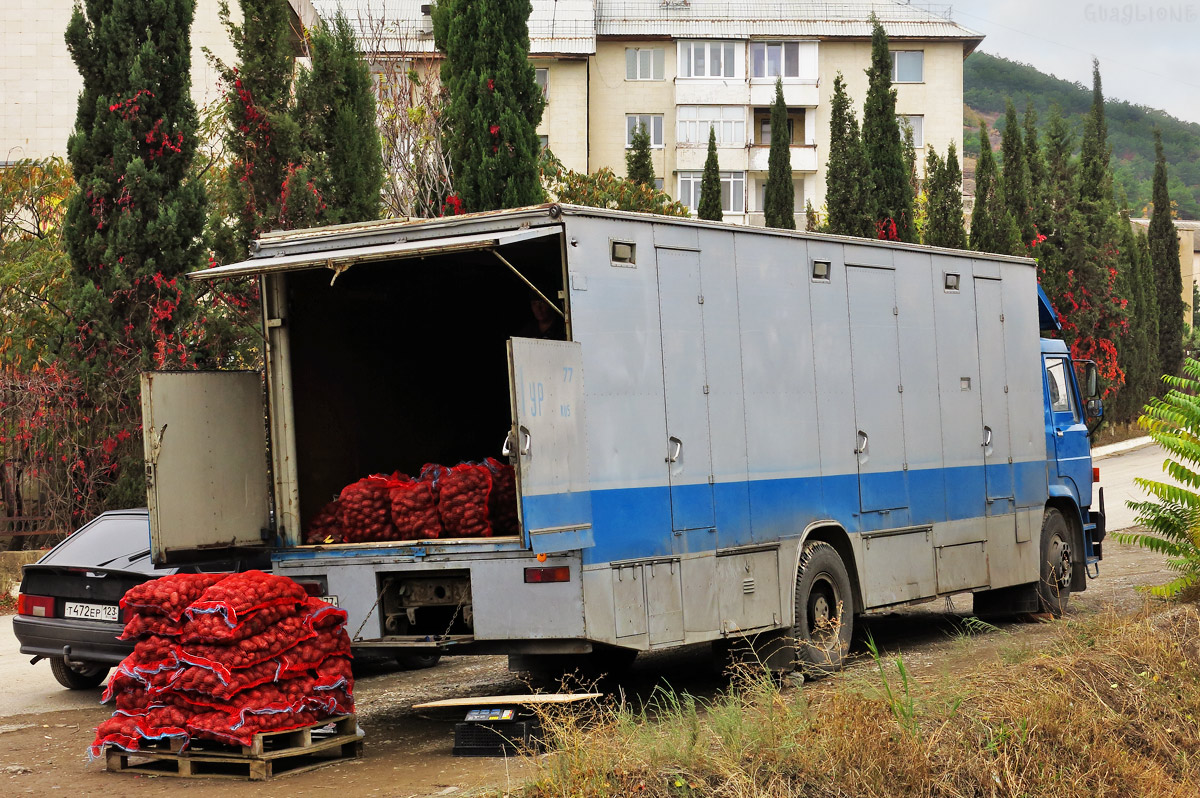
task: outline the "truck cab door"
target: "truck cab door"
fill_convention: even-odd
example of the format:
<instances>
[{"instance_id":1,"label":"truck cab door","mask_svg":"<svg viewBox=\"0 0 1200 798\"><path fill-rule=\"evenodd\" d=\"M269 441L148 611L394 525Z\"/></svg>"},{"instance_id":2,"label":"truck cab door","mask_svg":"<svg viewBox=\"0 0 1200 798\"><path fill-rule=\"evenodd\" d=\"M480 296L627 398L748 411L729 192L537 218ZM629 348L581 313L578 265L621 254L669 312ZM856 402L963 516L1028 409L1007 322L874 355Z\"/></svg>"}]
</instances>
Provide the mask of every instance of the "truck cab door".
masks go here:
<instances>
[{"instance_id":1,"label":"truck cab door","mask_svg":"<svg viewBox=\"0 0 1200 798\"><path fill-rule=\"evenodd\" d=\"M514 424L508 443L510 454L515 456L521 519L527 542L537 554L578 550L592 547L592 511L584 409L584 381L581 344L574 342L513 338L508 341L510 392Z\"/></svg>"},{"instance_id":2,"label":"truck cab door","mask_svg":"<svg viewBox=\"0 0 1200 798\"><path fill-rule=\"evenodd\" d=\"M1071 482L1081 506L1090 506L1092 481L1090 448L1087 430L1074 379L1074 369L1071 361L1067 355L1044 355L1045 387L1053 432L1058 474L1060 478Z\"/></svg>"},{"instance_id":3,"label":"truck cab door","mask_svg":"<svg viewBox=\"0 0 1200 798\"><path fill-rule=\"evenodd\" d=\"M141 374L144 448L152 559L158 565L208 559L228 559L231 550L262 548L270 534L271 509L263 379L258 371L196 372L152 372Z\"/></svg>"}]
</instances>

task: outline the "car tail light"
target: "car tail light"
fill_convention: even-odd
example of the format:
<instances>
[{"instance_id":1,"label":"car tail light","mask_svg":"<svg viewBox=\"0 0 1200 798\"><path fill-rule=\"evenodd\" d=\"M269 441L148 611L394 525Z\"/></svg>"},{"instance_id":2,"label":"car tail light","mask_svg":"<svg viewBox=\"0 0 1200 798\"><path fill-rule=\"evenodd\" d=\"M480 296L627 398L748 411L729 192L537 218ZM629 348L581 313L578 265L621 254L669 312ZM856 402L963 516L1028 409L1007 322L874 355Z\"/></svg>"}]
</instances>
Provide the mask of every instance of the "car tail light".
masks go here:
<instances>
[{"instance_id":1,"label":"car tail light","mask_svg":"<svg viewBox=\"0 0 1200 798\"><path fill-rule=\"evenodd\" d=\"M54 617L54 599L50 597L31 595L21 593L18 597L17 610L19 615L39 617Z\"/></svg>"},{"instance_id":2,"label":"car tail light","mask_svg":"<svg viewBox=\"0 0 1200 798\"><path fill-rule=\"evenodd\" d=\"M538 567L526 568L524 571L524 579L525 583L544 583L567 582L570 580L570 570L569 566L559 566L557 567Z\"/></svg>"}]
</instances>

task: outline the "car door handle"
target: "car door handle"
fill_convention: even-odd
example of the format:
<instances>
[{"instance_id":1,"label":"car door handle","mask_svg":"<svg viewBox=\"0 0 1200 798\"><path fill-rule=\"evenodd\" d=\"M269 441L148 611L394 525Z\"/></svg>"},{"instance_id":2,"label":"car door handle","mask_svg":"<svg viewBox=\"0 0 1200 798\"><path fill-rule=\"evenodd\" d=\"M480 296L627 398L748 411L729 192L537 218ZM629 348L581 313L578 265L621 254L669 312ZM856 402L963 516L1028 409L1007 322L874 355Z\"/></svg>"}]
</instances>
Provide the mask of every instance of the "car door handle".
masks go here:
<instances>
[{"instance_id":1,"label":"car door handle","mask_svg":"<svg viewBox=\"0 0 1200 798\"><path fill-rule=\"evenodd\" d=\"M682 442L678 437L671 436L668 440L669 444L668 455L666 459L666 463L676 463L682 451ZM669 447L674 446L674 450L672 453Z\"/></svg>"}]
</instances>

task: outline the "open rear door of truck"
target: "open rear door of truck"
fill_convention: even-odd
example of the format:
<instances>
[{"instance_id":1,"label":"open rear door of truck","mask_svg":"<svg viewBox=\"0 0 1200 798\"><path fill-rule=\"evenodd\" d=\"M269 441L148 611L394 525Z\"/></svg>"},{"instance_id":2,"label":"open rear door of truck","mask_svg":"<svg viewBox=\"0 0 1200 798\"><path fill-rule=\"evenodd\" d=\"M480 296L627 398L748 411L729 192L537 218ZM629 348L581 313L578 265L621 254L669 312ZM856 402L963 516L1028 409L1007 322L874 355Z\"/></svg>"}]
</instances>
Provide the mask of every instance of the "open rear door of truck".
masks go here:
<instances>
[{"instance_id":1,"label":"open rear door of truck","mask_svg":"<svg viewBox=\"0 0 1200 798\"><path fill-rule=\"evenodd\" d=\"M584 417L584 391L581 344L574 342L514 338L509 341L510 388L516 428L510 434L509 449L516 456L523 525L529 543L536 554L553 553L585 549L593 546L591 498Z\"/></svg>"},{"instance_id":2,"label":"open rear door of truck","mask_svg":"<svg viewBox=\"0 0 1200 798\"><path fill-rule=\"evenodd\" d=\"M228 558L232 550L264 547L264 531L270 527L270 491L262 374L252 371L221 372L154 372L142 374L141 389L148 503L153 561L157 564Z\"/></svg>"}]
</instances>

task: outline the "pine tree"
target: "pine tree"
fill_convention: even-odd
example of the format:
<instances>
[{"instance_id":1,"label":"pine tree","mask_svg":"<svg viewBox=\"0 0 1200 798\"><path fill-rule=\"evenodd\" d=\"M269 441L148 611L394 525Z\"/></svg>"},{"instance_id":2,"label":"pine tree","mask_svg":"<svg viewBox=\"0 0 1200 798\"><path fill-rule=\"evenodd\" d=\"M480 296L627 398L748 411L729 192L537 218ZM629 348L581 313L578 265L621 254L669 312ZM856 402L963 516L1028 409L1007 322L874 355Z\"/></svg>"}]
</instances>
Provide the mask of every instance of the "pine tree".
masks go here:
<instances>
[{"instance_id":1,"label":"pine tree","mask_svg":"<svg viewBox=\"0 0 1200 798\"><path fill-rule=\"evenodd\" d=\"M929 245L962 249L966 247L966 235L963 222L962 189L962 178L955 143L951 140L944 160L930 147L925 166L927 171L926 183L929 199L928 219L925 242Z\"/></svg>"},{"instance_id":2,"label":"pine tree","mask_svg":"<svg viewBox=\"0 0 1200 798\"><path fill-rule=\"evenodd\" d=\"M384 175L372 75L359 51L354 30L340 10L331 22L322 21L310 31L311 69L301 72L296 82L295 115L298 123L303 161L312 173L317 194L316 201L325 207L317 220L326 225L379 219Z\"/></svg>"},{"instance_id":3,"label":"pine tree","mask_svg":"<svg viewBox=\"0 0 1200 798\"><path fill-rule=\"evenodd\" d=\"M635 183L653 188L655 184L655 177L651 155L651 137L644 124L639 123L635 128L632 138L632 146L626 154L627 179Z\"/></svg>"},{"instance_id":4,"label":"pine tree","mask_svg":"<svg viewBox=\"0 0 1200 798\"><path fill-rule=\"evenodd\" d=\"M700 194L697 217L701 219L719 221L723 220L722 203L722 192L715 133L715 128L710 127L707 155L702 175Z\"/></svg>"},{"instance_id":5,"label":"pine tree","mask_svg":"<svg viewBox=\"0 0 1200 798\"><path fill-rule=\"evenodd\" d=\"M874 237L873 218L868 208L870 191L866 187L870 178L869 170L865 169L865 154L857 123L840 71L835 77L830 120L830 150L826 170L826 183L827 231L835 234Z\"/></svg>"},{"instance_id":6,"label":"pine tree","mask_svg":"<svg viewBox=\"0 0 1200 798\"><path fill-rule=\"evenodd\" d=\"M1001 183L1005 204L1018 229L1021 243L1028 248L1036 235L1031 214L1030 185L1026 150L1022 141L1021 129L1014 104L1009 98L1006 102L1005 128L1002 133L1001 149L1002 153L1002 172Z\"/></svg>"},{"instance_id":7,"label":"pine tree","mask_svg":"<svg viewBox=\"0 0 1200 798\"><path fill-rule=\"evenodd\" d=\"M216 248L219 260L236 260L246 256L250 243L261 234L281 226L280 208L283 185L289 174L299 167L301 160L298 127L291 114L291 85L294 62L287 5L276 0L240 0L244 21L239 25L232 23L228 4L222 1L220 13L239 60L234 66L218 63L226 89L227 126L223 140L231 161L226 184L237 214L234 228L220 235Z\"/></svg>"},{"instance_id":8,"label":"pine tree","mask_svg":"<svg viewBox=\"0 0 1200 798\"><path fill-rule=\"evenodd\" d=\"M970 234L970 247L978 251L1002 254L1014 254L1021 248L1019 231L1004 201L993 155L986 120L980 120L980 153L976 168L975 204L973 209Z\"/></svg>"},{"instance_id":9,"label":"pine tree","mask_svg":"<svg viewBox=\"0 0 1200 798\"><path fill-rule=\"evenodd\" d=\"M66 44L83 78L75 128L68 141L69 158L78 189L69 200L63 234L70 260L68 315L64 337L88 403L93 448L77 465L80 474L101 469L109 483L107 506L137 506L145 499L142 454L138 374L147 369L188 366L191 362L186 334L192 308L183 275L204 265L199 243L206 211L202 184L187 178L196 146L197 111L190 97L190 29L194 8L193 0L165 0L152 4L134 0L88 0L83 7L76 5L66 32Z\"/></svg>"},{"instance_id":10,"label":"pine tree","mask_svg":"<svg viewBox=\"0 0 1200 798\"><path fill-rule=\"evenodd\" d=\"M867 72L869 85L864 107L862 134L869 166L873 217L880 238L896 238L902 241L913 241L913 195L903 157L903 145L896 113L896 92L891 83L891 61L886 33L876 17L872 16L873 25L871 65Z\"/></svg>"},{"instance_id":11,"label":"pine tree","mask_svg":"<svg viewBox=\"0 0 1200 798\"><path fill-rule=\"evenodd\" d=\"M532 10L530 0L442 0L434 5L433 17L436 46L445 56L441 76L450 100L445 115L455 187L465 209L471 212L536 204L544 199L538 167L539 142L536 131L545 106L529 58L528 20Z\"/></svg>"},{"instance_id":12,"label":"pine tree","mask_svg":"<svg viewBox=\"0 0 1200 798\"><path fill-rule=\"evenodd\" d=\"M1153 206L1148 234L1148 242L1155 283L1160 324L1159 328L1158 349L1161 368L1167 374L1178 375L1183 364L1184 304L1182 297L1182 280L1180 271L1178 238L1172 219L1171 207L1167 184L1168 177L1160 130L1156 128L1154 132L1156 160L1152 188Z\"/></svg>"},{"instance_id":13,"label":"pine tree","mask_svg":"<svg viewBox=\"0 0 1200 798\"><path fill-rule=\"evenodd\" d=\"M784 100L781 78L777 78L775 97L770 119L772 132L768 163L768 176L765 191L765 226L775 228L796 229L794 207L795 199L792 178L790 147L791 143L787 123L787 108Z\"/></svg>"}]
</instances>

